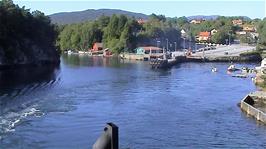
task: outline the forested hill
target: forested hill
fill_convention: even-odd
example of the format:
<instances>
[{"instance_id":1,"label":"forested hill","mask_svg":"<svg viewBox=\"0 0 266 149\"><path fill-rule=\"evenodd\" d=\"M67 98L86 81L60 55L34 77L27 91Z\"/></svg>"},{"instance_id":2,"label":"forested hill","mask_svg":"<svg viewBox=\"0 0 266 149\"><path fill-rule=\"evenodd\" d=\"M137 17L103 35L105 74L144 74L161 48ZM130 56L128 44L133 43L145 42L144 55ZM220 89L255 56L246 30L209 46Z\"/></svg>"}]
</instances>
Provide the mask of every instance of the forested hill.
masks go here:
<instances>
[{"instance_id":1,"label":"forested hill","mask_svg":"<svg viewBox=\"0 0 266 149\"><path fill-rule=\"evenodd\" d=\"M111 16L114 14L121 15L121 14L125 15L129 17L133 17L137 19L141 18L144 19L148 19L148 15L147 15L140 13L136 13L122 10L114 9L99 9L97 10L93 9L89 9L84 11L70 12L64 12L53 14L49 16L51 18L52 22L52 23L63 24L67 24L78 23L87 21L91 20L95 20L101 16Z\"/></svg>"},{"instance_id":2,"label":"forested hill","mask_svg":"<svg viewBox=\"0 0 266 149\"><path fill-rule=\"evenodd\" d=\"M0 68L2 67L18 65L36 65L54 63L59 64L59 55L56 50L55 43L57 36L57 32L54 25L52 25L50 19L41 12L37 11L32 12L24 7L21 8L13 3L12 0L2 0L0 3Z\"/></svg>"}]
</instances>

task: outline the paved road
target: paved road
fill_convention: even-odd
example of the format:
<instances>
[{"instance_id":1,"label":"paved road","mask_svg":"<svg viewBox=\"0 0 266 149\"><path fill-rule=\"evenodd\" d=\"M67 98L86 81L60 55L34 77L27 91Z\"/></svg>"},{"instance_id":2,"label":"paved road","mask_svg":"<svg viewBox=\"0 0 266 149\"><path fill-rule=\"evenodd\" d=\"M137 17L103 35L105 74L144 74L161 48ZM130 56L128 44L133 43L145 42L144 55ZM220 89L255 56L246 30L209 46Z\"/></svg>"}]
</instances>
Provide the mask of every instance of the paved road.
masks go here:
<instances>
[{"instance_id":1,"label":"paved road","mask_svg":"<svg viewBox=\"0 0 266 149\"><path fill-rule=\"evenodd\" d=\"M205 51L204 52L205 57L213 57L230 56L239 56L241 53L248 52L255 50L256 48L257 47L253 46L237 45L232 45L228 46L222 46L215 48L217 49ZM194 56L203 56L203 52L201 51L202 52L197 52L192 55ZM229 53L226 56L225 52Z\"/></svg>"}]
</instances>

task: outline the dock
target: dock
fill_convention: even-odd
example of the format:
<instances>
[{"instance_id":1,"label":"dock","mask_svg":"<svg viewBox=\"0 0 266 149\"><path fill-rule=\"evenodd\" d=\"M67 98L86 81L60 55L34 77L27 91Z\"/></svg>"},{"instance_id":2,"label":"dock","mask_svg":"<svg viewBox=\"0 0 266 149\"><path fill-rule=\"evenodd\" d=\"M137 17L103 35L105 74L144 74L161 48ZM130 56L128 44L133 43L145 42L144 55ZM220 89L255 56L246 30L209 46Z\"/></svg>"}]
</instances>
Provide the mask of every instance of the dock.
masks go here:
<instances>
[{"instance_id":1,"label":"dock","mask_svg":"<svg viewBox=\"0 0 266 149\"><path fill-rule=\"evenodd\" d=\"M177 60L176 62L176 59L155 59L150 61L151 68L156 69L160 69L169 68L176 64Z\"/></svg>"},{"instance_id":2,"label":"dock","mask_svg":"<svg viewBox=\"0 0 266 149\"><path fill-rule=\"evenodd\" d=\"M248 77L247 74L234 74L236 75L232 75L232 77L243 78L247 78Z\"/></svg>"}]
</instances>

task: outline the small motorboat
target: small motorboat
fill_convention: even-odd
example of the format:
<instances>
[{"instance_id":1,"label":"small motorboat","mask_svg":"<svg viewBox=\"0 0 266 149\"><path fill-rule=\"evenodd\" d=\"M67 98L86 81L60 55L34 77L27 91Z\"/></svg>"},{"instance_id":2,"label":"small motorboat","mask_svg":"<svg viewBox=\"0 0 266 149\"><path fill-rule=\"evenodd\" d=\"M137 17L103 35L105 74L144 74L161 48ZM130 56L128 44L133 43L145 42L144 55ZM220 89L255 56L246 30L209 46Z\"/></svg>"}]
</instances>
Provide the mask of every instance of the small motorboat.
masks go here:
<instances>
[{"instance_id":1,"label":"small motorboat","mask_svg":"<svg viewBox=\"0 0 266 149\"><path fill-rule=\"evenodd\" d=\"M213 72L217 72L218 71L216 67L214 67L210 70Z\"/></svg>"},{"instance_id":2,"label":"small motorboat","mask_svg":"<svg viewBox=\"0 0 266 149\"><path fill-rule=\"evenodd\" d=\"M238 69L234 66L236 65L231 64L233 65L231 65L226 69L229 71L237 71Z\"/></svg>"},{"instance_id":3,"label":"small motorboat","mask_svg":"<svg viewBox=\"0 0 266 149\"><path fill-rule=\"evenodd\" d=\"M248 73L249 71L248 67L244 67L241 69L242 73Z\"/></svg>"},{"instance_id":4,"label":"small motorboat","mask_svg":"<svg viewBox=\"0 0 266 149\"><path fill-rule=\"evenodd\" d=\"M68 54L72 54L73 52L70 50L67 51Z\"/></svg>"}]
</instances>

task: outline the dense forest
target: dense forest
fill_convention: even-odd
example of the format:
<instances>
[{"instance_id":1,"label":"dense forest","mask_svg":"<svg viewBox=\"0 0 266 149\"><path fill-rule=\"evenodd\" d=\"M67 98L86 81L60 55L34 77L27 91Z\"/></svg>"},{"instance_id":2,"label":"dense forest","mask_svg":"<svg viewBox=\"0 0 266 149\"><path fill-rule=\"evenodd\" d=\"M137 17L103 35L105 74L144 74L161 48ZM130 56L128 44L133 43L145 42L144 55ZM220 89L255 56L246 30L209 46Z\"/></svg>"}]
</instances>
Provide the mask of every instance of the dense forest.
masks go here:
<instances>
[{"instance_id":1,"label":"dense forest","mask_svg":"<svg viewBox=\"0 0 266 149\"><path fill-rule=\"evenodd\" d=\"M266 50L266 18L263 19L263 20L258 23L258 30L259 36L258 40L257 49L261 51Z\"/></svg>"},{"instance_id":2,"label":"dense forest","mask_svg":"<svg viewBox=\"0 0 266 149\"><path fill-rule=\"evenodd\" d=\"M149 19L149 21L142 24L138 23L134 18L127 17L124 15L114 15L110 17L106 16L101 17L95 21L91 21L82 23L66 25L60 27L61 32L58 39L58 45L62 50L68 49L83 50L87 50L91 48L94 42L103 42L105 47L110 48L113 52L118 53L124 50L131 51L138 46L145 45L156 45L157 41L161 46L166 45L166 38L170 44L176 42L177 46L179 45L181 36L180 31L177 27L170 23L166 22L166 18L163 16L152 15ZM173 46L168 48L174 48Z\"/></svg>"},{"instance_id":3,"label":"dense forest","mask_svg":"<svg viewBox=\"0 0 266 149\"><path fill-rule=\"evenodd\" d=\"M50 19L41 12L37 11L32 12L24 7L21 8L13 3L12 0L2 0L0 3L0 58L0 65L12 65L29 64L52 63L59 63L59 55L55 47L55 43L57 36L56 27L50 23Z\"/></svg>"},{"instance_id":4,"label":"dense forest","mask_svg":"<svg viewBox=\"0 0 266 149\"><path fill-rule=\"evenodd\" d=\"M118 53L125 50L130 52L138 46L147 46L151 45L155 46L166 47L166 41L169 41L169 49L173 50L175 43L179 49L181 45L181 38L191 41L196 41L196 36L201 32L211 32L214 28L218 32L211 36L210 43L223 44L228 43L230 38L231 43L235 39L239 39L241 43L256 44L257 42L262 43L259 45L263 45L264 34L259 35L261 39L259 42L257 37L253 38L248 32L246 35L237 35L236 32L240 32L243 28L243 26L234 25L231 20L238 19L243 20L243 25L251 25L257 28L259 33L262 32L265 22L259 19L252 20L246 17L227 17L219 16L215 19L211 20L206 20L198 24L193 24L185 17L168 18L162 15L151 14L148 19L140 23L134 18L123 15L103 16L93 21L88 21L86 22L60 26L60 33L57 44L62 50L70 49L77 50L87 50L91 48L94 42L104 42L104 47L109 48L114 52ZM185 29L186 33L182 38L180 31Z\"/></svg>"}]
</instances>

